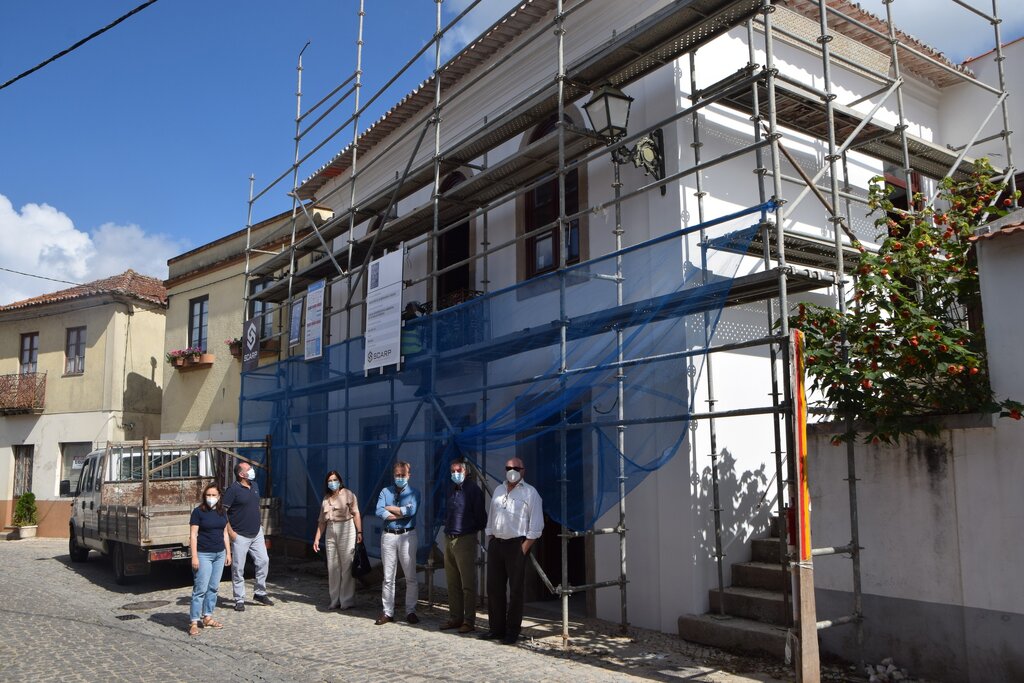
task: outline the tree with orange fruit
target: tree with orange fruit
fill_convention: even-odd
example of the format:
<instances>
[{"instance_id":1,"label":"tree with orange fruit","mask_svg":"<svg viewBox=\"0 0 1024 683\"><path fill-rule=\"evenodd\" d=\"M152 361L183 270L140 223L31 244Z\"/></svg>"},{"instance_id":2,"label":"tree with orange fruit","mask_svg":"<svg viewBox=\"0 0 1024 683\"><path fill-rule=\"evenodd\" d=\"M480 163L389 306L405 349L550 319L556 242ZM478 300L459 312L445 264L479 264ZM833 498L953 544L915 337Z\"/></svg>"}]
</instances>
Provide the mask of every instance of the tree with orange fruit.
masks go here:
<instances>
[{"instance_id":1,"label":"tree with orange fruit","mask_svg":"<svg viewBox=\"0 0 1024 683\"><path fill-rule=\"evenodd\" d=\"M1005 184L993 181L994 171L983 159L968 180L942 180L936 204L911 212L896 208L889 198L891 190L880 177L872 179L868 206L882 217L876 219L881 243L877 252L868 251L858 241L853 244L861 252L845 314L835 308L803 303L790 323L805 335L805 362L812 389L821 392L825 404L846 420L849 430L833 439L837 443L861 437L867 442L891 442L914 432L937 433L943 414L989 412L1020 420L1024 405L1014 400L995 398L990 388L985 357L984 331L980 316L980 286L971 236L986 220L1004 215L1017 197L1007 197ZM924 205L924 199L916 194L915 205Z\"/></svg>"}]
</instances>

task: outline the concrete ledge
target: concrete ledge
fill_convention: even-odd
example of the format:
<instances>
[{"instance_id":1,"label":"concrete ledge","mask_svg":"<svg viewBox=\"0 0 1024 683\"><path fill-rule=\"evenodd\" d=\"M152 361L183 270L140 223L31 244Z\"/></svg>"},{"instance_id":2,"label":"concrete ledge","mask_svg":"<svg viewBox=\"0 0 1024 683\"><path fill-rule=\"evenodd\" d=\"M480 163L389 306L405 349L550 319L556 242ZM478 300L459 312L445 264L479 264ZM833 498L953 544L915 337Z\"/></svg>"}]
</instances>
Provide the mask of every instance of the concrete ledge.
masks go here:
<instances>
[{"instance_id":1,"label":"concrete ledge","mask_svg":"<svg viewBox=\"0 0 1024 683\"><path fill-rule=\"evenodd\" d=\"M786 629L782 627L745 619L733 617L724 618L711 614L702 615L685 615L678 618L678 630L680 638L692 642L724 649L730 651L770 656L779 660L785 659Z\"/></svg>"}]
</instances>

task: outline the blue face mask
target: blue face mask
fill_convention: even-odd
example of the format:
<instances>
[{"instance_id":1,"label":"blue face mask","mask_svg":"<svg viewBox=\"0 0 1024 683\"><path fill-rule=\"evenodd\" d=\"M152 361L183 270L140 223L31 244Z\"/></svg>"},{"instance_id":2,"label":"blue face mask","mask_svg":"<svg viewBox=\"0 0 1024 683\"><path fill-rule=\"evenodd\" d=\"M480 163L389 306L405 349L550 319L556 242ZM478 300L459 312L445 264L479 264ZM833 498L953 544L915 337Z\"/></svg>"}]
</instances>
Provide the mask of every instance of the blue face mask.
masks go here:
<instances>
[{"instance_id":1,"label":"blue face mask","mask_svg":"<svg viewBox=\"0 0 1024 683\"><path fill-rule=\"evenodd\" d=\"M457 486L463 483L465 479L465 473L460 471L456 471L451 473L451 479Z\"/></svg>"},{"instance_id":2,"label":"blue face mask","mask_svg":"<svg viewBox=\"0 0 1024 683\"><path fill-rule=\"evenodd\" d=\"M329 481L327 485L331 491L336 491L340 489L341 485L339 481Z\"/></svg>"},{"instance_id":3,"label":"blue face mask","mask_svg":"<svg viewBox=\"0 0 1024 683\"><path fill-rule=\"evenodd\" d=\"M403 477L394 477L394 485L400 489L405 487L407 483L407 478Z\"/></svg>"}]
</instances>

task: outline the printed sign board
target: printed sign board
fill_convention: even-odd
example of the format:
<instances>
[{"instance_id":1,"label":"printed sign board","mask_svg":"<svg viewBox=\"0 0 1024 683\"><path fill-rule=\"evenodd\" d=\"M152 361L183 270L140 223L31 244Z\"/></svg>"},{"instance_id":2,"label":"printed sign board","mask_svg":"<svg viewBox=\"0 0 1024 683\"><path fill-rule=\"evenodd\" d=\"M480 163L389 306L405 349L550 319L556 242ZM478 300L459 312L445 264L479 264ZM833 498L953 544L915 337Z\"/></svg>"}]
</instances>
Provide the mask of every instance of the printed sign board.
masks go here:
<instances>
[{"instance_id":1,"label":"printed sign board","mask_svg":"<svg viewBox=\"0 0 1024 683\"><path fill-rule=\"evenodd\" d=\"M290 347L298 345L302 337L302 329L301 325L302 317L302 313L304 302L303 300L292 301L291 308L289 326L289 339L288 343Z\"/></svg>"},{"instance_id":2,"label":"printed sign board","mask_svg":"<svg viewBox=\"0 0 1024 683\"><path fill-rule=\"evenodd\" d=\"M323 339L323 311L325 288L325 280L320 280L311 284L307 290L305 310L305 337L304 356L306 360L321 358L323 351L322 345Z\"/></svg>"},{"instance_id":3,"label":"printed sign board","mask_svg":"<svg viewBox=\"0 0 1024 683\"><path fill-rule=\"evenodd\" d=\"M366 312L364 369L369 370L399 363L401 350L401 312L403 269L403 247L369 263Z\"/></svg>"},{"instance_id":4,"label":"printed sign board","mask_svg":"<svg viewBox=\"0 0 1024 683\"><path fill-rule=\"evenodd\" d=\"M256 370L258 366L260 341L257 329L257 319L252 319L245 322L243 326L243 333L241 338L242 350L242 372Z\"/></svg>"}]
</instances>

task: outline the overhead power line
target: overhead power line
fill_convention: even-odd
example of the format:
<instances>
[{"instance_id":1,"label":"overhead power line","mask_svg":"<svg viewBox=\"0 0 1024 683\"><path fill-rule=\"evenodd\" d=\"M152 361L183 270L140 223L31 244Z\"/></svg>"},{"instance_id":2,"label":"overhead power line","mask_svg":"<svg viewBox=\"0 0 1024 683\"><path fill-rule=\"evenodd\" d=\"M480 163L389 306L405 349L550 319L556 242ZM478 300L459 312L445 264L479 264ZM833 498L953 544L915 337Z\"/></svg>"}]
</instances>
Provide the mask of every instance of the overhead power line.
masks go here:
<instances>
[{"instance_id":1,"label":"overhead power line","mask_svg":"<svg viewBox=\"0 0 1024 683\"><path fill-rule=\"evenodd\" d=\"M13 274L50 281L66 284L69 284L79 286L83 286L83 283L80 283L66 280L54 278L36 274L24 272L0 266L0 271L8 272Z\"/></svg>"},{"instance_id":2,"label":"overhead power line","mask_svg":"<svg viewBox=\"0 0 1024 683\"><path fill-rule=\"evenodd\" d=\"M46 60L0 85L0 90L5 88L75 50L79 47L109 30L140 11L155 3L158 0L147 0L147 1L128 12L109 24L91 34L75 43L66 49L54 55Z\"/></svg>"}]
</instances>

